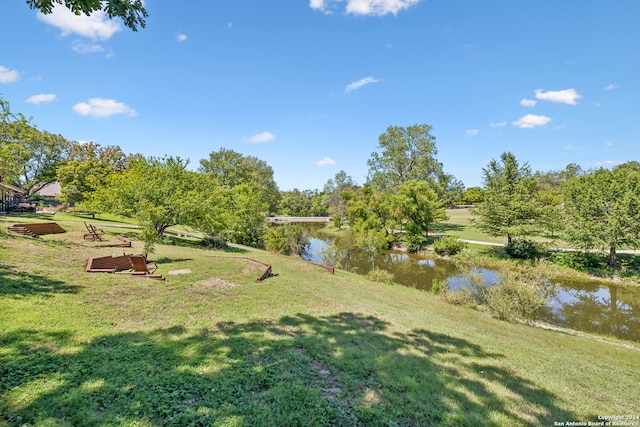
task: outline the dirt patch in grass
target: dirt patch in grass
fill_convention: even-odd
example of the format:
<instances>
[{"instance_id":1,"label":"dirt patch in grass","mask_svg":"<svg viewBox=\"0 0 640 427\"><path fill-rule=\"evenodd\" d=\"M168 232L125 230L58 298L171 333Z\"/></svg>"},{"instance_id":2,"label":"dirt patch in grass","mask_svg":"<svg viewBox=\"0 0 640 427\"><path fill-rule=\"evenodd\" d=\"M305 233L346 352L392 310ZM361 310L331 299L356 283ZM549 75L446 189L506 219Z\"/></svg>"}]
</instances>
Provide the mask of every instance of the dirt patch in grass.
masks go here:
<instances>
[{"instance_id":1,"label":"dirt patch in grass","mask_svg":"<svg viewBox=\"0 0 640 427\"><path fill-rule=\"evenodd\" d=\"M177 270L172 270L167 272L168 275L173 275L188 274L192 272L190 269L181 269Z\"/></svg>"},{"instance_id":2,"label":"dirt patch in grass","mask_svg":"<svg viewBox=\"0 0 640 427\"><path fill-rule=\"evenodd\" d=\"M192 289L196 292L205 292L211 290L225 290L232 289L236 288L240 286L229 281L224 280L220 278L212 278L194 285Z\"/></svg>"}]
</instances>

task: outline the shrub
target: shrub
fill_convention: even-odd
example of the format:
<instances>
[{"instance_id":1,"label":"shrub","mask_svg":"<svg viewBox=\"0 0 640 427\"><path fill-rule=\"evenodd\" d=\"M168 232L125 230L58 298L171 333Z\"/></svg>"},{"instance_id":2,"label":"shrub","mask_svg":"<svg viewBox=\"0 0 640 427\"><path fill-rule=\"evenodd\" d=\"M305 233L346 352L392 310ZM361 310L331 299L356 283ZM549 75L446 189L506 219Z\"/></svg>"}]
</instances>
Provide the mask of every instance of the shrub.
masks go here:
<instances>
[{"instance_id":1,"label":"shrub","mask_svg":"<svg viewBox=\"0 0 640 427\"><path fill-rule=\"evenodd\" d=\"M454 292L445 292L445 301L456 304L464 303L470 305L474 304L487 308L491 314L500 319L512 321L516 319L527 320L533 319L537 312L547 306L553 297L557 294L558 286L549 280L543 273L544 269L540 265L521 271L500 271L496 281L492 284L486 283L482 277L479 260L471 256L465 264L457 263L461 271L461 275L468 284L467 288L456 292L460 294L453 296Z\"/></svg>"},{"instance_id":2,"label":"shrub","mask_svg":"<svg viewBox=\"0 0 640 427\"><path fill-rule=\"evenodd\" d=\"M440 295L444 302L454 305L474 306L475 302L473 296L469 290L463 289L461 290L456 290L450 291L448 290Z\"/></svg>"},{"instance_id":3,"label":"shrub","mask_svg":"<svg viewBox=\"0 0 640 427\"><path fill-rule=\"evenodd\" d=\"M522 259L535 259L541 256L545 251L543 247L539 244L527 239L513 239L510 243L505 246L505 251L511 258Z\"/></svg>"},{"instance_id":4,"label":"shrub","mask_svg":"<svg viewBox=\"0 0 640 427\"><path fill-rule=\"evenodd\" d=\"M436 278L434 278L433 280L432 278L431 288L431 292L436 295L440 295L446 292L447 292L448 282L445 280L440 280Z\"/></svg>"},{"instance_id":5,"label":"shrub","mask_svg":"<svg viewBox=\"0 0 640 427\"><path fill-rule=\"evenodd\" d=\"M226 250L228 247L227 243L223 237L219 235L210 235L205 237L200 241L200 245L206 248Z\"/></svg>"},{"instance_id":6,"label":"shrub","mask_svg":"<svg viewBox=\"0 0 640 427\"><path fill-rule=\"evenodd\" d=\"M366 276L369 280L380 283L392 284L394 278L393 274L385 270L376 267L368 273Z\"/></svg>"},{"instance_id":7,"label":"shrub","mask_svg":"<svg viewBox=\"0 0 640 427\"><path fill-rule=\"evenodd\" d=\"M265 236L266 249L271 252L287 255L294 255L301 256L309 245L309 239L308 234L303 227L297 224L287 224L285 225L278 225L270 227Z\"/></svg>"},{"instance_id":8,"label":"shrub","mask_svg":"<svg viewBox=\"0 0 640 427\"><path fill-rule=\"evenodd\" d=\"M335 228L336 228L339 230L341 229L344 223L344 218L340 215L337 214L332 216L332 222Z\"/></svg>"},{"instance_id":9,"label":"shrub","mask_svg":"<svg viewBox=\"0 0 640 427\"><path fill-rule=\"evenodd\" d=\"M463 250L467 246L465 242L458 240L458 236L444 236L434 242L433 247L434 251L439 255L444 256L451 256L455 255Z\"/></svg>"},{"instance_id":10,"label":"shrub","mask_svg":"<svg viewBox=\"0 0 640 427\"><path fill-rule=\"evenodd\" d=\"M415 252L419 250L424 242L424 232L421 227L414 223L410 223L406 228L406 230L402 237L402 242L404 246L407 250L411 252Z\"/></svg>"},{"instance_id":11,"label":"shrub","mask_svg":"<svg viewBox=\"0 0 640 427\"><path fill-rule=\"evenodd\" d=\"M504 320L513 320L518 319L531 320L539 310L545 307L557 292L557 286L548 280L539 275L514 272L500 272L499 281L496 285L483 286L481 294L482 302L495 317Z\"/></svg>"},{"instance_id":12,"label":"shrub","mask_svg":"<svg viewBox=\"0 0 640 427\"><path fill-rule=\"evenodd\" d=\"M551 261L556 264L578 270L583 270L596 269L602 266L604 261L601 255L595 253L567 251L568 252L556 252L551 257Z\"/></svg>"}]
</instances>

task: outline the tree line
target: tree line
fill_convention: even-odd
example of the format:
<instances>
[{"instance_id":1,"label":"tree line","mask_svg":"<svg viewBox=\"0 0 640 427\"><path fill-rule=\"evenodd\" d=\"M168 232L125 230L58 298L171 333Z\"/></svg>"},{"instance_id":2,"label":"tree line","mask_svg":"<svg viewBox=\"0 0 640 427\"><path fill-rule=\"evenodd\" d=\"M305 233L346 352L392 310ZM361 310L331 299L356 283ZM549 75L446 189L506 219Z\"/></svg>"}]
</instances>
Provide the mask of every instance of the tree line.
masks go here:
<instances>
[{"instance_id":1,"label":"tree line","mask_svg":"<svg viewBox=\"0 0 640 427\"><path fill-rule=\"evenodd\" d=\"M512 153L506 152L483 168L483 186L467 188L444 168L437 158L436 142L430 125L391 126L379 137L378 144L368 160L368 175L365 184L359 185L344 171L339 172L320 189L280 191L274 179L272 168L263 160L223 148L200 160L197 170L188 169L189 161L178 157L146 157L140 154L126 154L119 147L69 141L62 136L39 130L30 120L18 113L12 113L8 101L0 99L0 180L20 187L32 198L47 183L58 181L61 187L60 201L93 211L113 214L135 219L142 228L148 252L169 227L181 224L221 240L282 251L299 252L302 236L297 230L270 234L264 217L275 214L297 216L331 216L336 228L343 228L355 247L373 255L385 249L398 240L409 250L419 250L435 223L446 219L445 209L455 204L474 205L475 225L489 235L506 237L508 247L521 243L523 238L538 235L559 236L579 249L600 249L609 252L609 266L617 267L616 251L624 247L635 247L640 240L640 162L629 162L613 168L584 171L573 163L560 171L532 172L528 164L519 162Z\"/></svg>"}]
</instances>

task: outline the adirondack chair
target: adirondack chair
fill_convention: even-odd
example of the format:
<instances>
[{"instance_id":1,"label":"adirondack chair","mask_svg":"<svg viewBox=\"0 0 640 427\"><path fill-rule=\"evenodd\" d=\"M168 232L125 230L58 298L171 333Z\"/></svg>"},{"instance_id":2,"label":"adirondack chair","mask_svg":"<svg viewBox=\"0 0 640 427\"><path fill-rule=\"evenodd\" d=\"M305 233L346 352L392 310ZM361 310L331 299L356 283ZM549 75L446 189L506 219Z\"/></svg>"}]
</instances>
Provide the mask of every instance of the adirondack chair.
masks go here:
<instances>
[{"instance_id":1,"label":"adirondack chair","mask_svg":"<svg viewBox=\"0 0 640 427\"><path fill-rule=\"evenodd\" d=\"M153 274L157 269L157 265L153 262L148 262L145 255L133 255L129 257L132 269L132 274L144 275L149 278L164 280L163 276L159 274Z\"/></svg>"},{"instance_id":2,"label":"adirondack chair","mask_svg":"<svg viewBox=\"0 0 640 427\"><path fill-rule=\"evenodd\" d=\"M102 241L102 236L105 232L102 230L97 228L91 224L84 222L86 228L88 232L88 233L83 234L85 235L83 236L85 240L98 241Z\"/></svg>"}]
</instances>

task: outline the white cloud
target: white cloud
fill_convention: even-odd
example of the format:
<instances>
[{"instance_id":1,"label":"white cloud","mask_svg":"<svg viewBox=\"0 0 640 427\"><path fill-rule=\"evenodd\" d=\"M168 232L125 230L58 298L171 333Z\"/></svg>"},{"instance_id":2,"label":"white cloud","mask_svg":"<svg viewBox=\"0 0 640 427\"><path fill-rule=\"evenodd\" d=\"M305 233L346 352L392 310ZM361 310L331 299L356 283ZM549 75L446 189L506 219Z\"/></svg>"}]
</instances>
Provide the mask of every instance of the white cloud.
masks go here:
<instances>
[{"instance_id":1,"label":"white cloud","mask_svg":"<svg viewBox=\"0 0 640 427\"><path fill-rule=\"evenodd\" d=\"M369 16L381 16L389 14L395 15L399 12L419 3L422 0L346 0L345 12L349 14ZM313 9L318 10L326 14L329 14L340 5L345 2L345 0L309 0L309 6Z\"/></svg>"},{"instance_id":2,"label":"white cloud","mask_svg":"<svg viewBox=\"0 0 640 427\"><path fill-rule=\"evenodd\" d=\"M527 107L531 107L536 105L537 103L537 101L524 98L520 101L520 105Z\"/></svg>"},{"instance_id":3,"label":"white cloud","mask_svg":"<svg viewBox=\"0 0 640 427\"><path fill-rule=\"evenodd\" d=\"M323 159L315 162L313 164L318 167L323 167L336 164L336 161L328 157L324 157Z\"/></svg>"},{"instance_id":4,"label":"white cloud","mask_svg":"<svg viewBox=\"0 0 640 427\"><path fill-rule=\"evenodd\" d=\"M12 83L18 80L19 78L19 73L15 70L11 70L3 66L0 66L0 83Z\"/></svg>"},{"instance_id":5,"label":"white cloud","mask_svg":"<svg viewBox=\"0 0 640 427\"><path fill-rule=\"evenodd\" d=\"M612 84L607 85L605 88L605 90L611 90L619 88L619 86L611 83Z\"/></svg>"},{"instance_id":6,"label":"white cloud","mask_svg":"<svg viewBox=\"0 0 640 427\"><path fill-rule=\"evenodd\" d=\"M37 94L39 95L34 95L28 98L25 102L34 104L49 103L56 100L57 96L54 94Z\"/></svg>"},{"instance_id":7,"label":"white cloud","mask_svg":"<svg viewBox=\"0 0 640 427\"><path fill-rule=\"evenodd\" d=\"M243 139L251 143L257 144L269 142L275 140L275 135L269 132L263 132L252 136L253 137L245 138Z\"/></svg>"},{"instance_id":8,"label":"white cloud","mask_svg":"<svg viewBox=\"0 0 640 427\"><path fill-rule=\"evenodd\" d=\"M598 161L594 163L598 166L611 165L618 165L624 163L623 161L619 160L607 160L603 161Z\"/></svg>"},{"instance_id":9,"label":"white cloud","mask_svg":"<svg viewBox=\"0 0 640 427\"><path fill-rule=\"evenodd\" d=\"M506 126L507 122L508 121L501 121L503 122L490 123L489 126L493 128L503 127Z\"/></svg>"},{"instance_id":10,"label":"white cloud","mask_svg":"<svg viewBox=\"0 0 640 427\"><path fill-rule=\"evenodd\" d=\"M606 140L605 145L611 147L609 146L614 146L614 143L611 141L607 141Z\"/></svg>"},{"instance_id":11,"label":"white cloud","mask_svg":"<svg viewBox=\"0 0 640 427\"><path fill-rule=\"evenodd\" d=\"M310 0L309 6L313 9L318 10L322 12L327 14L331 12L326 8L328 7L327 3L323 0Z\"/></svg>"},{"instance_id":12,"label":"white cloud","mask_svg":"<svg viewBox=\"0 0 640 427\"><path fill-rule=\"evenodd\" d=\"M79 15L75 15L71 10L61 5L55 5L51 14L46 14L38 13L38 19L61 30L62 37L73 34L93 39L107 40L113 36L116 32L121 30L121 27L117 21L112 20L102 11L97 11L88 16L83 14Z\"/></svg>"},{"instance_id":13,"label":"white cloud","mask_svg":"<svg viewBox=\"0 0 640 427\"><path fill-rule=\"evenodd\" d=\"M540 89L537 89L535 94L536 99L545 100L556 103L563 103L571 105L575 105L577 104L576 100L583 97L574 89L568 89L557 91L550 91L544 92Z\"/></svg>"},{"instance_id":14,"label":"white cloud","mask_svg":"<svg viewBox=\"0 0 640 427\"><path fill-rule=\"evenodd\" d=\"M74 41L72 45L72 49L76 52L82 54L99 53L105 50L103 46L93 43L89 44L78 41Z\"/></svg>"},{"instance_id":15,"label":"white cloud","mask_svg":"<svg viewBox=\"0 0 640 427\"><path fill-rule=\"evenodd\" d=\"M465 133L468 136L474 136L478 135L479 131L478 129L473 129L469 130L466 130Z\"/></svg>"},{"instance_id":16,"label":"white cloud","mask_svg":"<svg viewBox=\"0 0 640 427\"><path fill-rule=\"evenodd\" d=\"M545 125L552 121L552 119L548 117L543 115L539 115L527 114L516 121L512 122L513 125L522 128L532 128Z\"/></svg>"},{"instance_id":17,"label":"white cloud","mask_svg":"<svg viewBox=\"0 0 640 427\"><path fill-rule=\"evenodd\" d=\"M367 15L382 16L390 13L395 15L400 11L408 8L419 3L420 0L348 0L347 3L346 12L358 15Z\"/></svg>"},{"instance_id":18,"label":"white cloud","mask_svg":"<svg viewBox=\"0 0 640 427\"><path fill-rule=\"evenodd\" d=\"M176 36L177 41L179 42L183 42L187 40L188 36L186 34L182 34L182 33Z\"/></svg>"},{"instance_id":19,"label":"white cloud","mask_svg":"<svg viewBox=\"0 0 640 427\"><path fill-rule=\"evenodd\" d=\"M85 102L79 103L73 106L73 110L77 113L84 116L88 116L96 118L108 118L114 115L121 114L126 114L131 117L137 116L137 112L125 104L112 99L92 98Z\"/></svg>"},{"instance_id":20,"label":"white cloud","mask_svg":"<svg viewBox=\"0 0 640 427\"><path fill-rule=\"evenodd\" d=\"M380 80L372 77L367 77L351 83L346 86L344 91L345 93L349 93L362 87L369 84L376 83L380 82Z\"/></svg>"}]
</instances>

